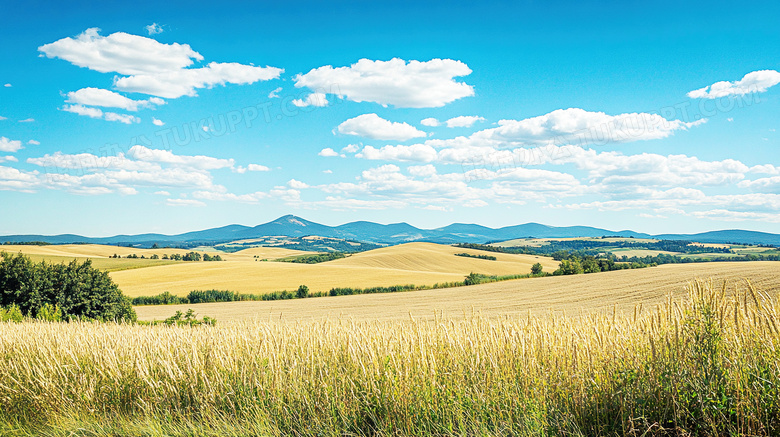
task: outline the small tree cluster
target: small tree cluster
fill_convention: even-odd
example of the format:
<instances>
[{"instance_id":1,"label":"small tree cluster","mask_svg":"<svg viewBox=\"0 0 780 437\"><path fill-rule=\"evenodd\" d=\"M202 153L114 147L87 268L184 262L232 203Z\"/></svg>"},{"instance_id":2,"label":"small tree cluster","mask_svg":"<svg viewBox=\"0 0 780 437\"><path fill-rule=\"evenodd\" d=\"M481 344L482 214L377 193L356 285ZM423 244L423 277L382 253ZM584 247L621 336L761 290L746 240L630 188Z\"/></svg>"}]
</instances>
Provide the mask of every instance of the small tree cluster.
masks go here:
<instances>
[{"instance_id":1,"label":"small tree cluster","mask_svg":"<svg viewBox=\"0 0 780 437\"><path fill-rule=\"evenodd\" d=\"M136 316L128 299L124 297L119 289L106 272L93 268L90 259L80 263L74 260L68 264L50 264L45 262L35 263L28 257L21 254L13 255L3 252L0 257L0 307L10 307L14 305L25 315L29 317L44 316L48 319L59 312L61 318L77 317L82 318L110 320L135 320Z\"/></svg>"}]
</instances>

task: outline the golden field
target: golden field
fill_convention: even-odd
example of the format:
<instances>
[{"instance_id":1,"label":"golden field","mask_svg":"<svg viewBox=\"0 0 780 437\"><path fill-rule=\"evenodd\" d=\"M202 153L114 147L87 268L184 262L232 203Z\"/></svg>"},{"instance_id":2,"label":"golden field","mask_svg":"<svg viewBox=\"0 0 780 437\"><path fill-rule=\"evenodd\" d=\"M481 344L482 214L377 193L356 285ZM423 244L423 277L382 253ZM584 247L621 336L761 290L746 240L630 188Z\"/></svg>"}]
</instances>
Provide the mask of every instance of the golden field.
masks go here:
<instances>
[{"instance_id":1,"label":"golden field","mask_svg":"<svg viewBox=\"0 0 780 437\"><path fill-rule=\"evenodd\" d=\"M557 268L558 263L550 258L527 255L496 254L499 260L493 261L454 256L455 253L485 254L484 252L428 243L412 243L355 254L343 259L317 264L307 264L252 261L250 257L243 260L236 260L243 250L224 262L185 262L158 267L112 272L111 277L129 297L155 295L167 291L177 295L185 295L193 290L220 289L243 293L261 294L284 290L294 290L300 285L307 285L312 292L327 291L334 287L366 287L410 284L419 285L431 285L444 282L461 281L471 272L494 275L527 274L535 262L541 263L547 272Z\"/></svg>"},{"instance_id":2,"label":"golden field","mask_svg":"<svg viewBox=\"0 0 780 437\"><path fill-rule=\"evenodd\" d=\"M125 295L132 297L156 295L167 291L177 295L185 295L193 290L218 289L244 293L261 294L284 290L294 290L300 285L307 285L313 292L326 291L334 287L367 287L411 284L418 285L433 285L437 283L460 281L471 272L493 275L528 274L534 263L540 262L548 273L557 268L558 263L547 257L493 253L429 243L411 243L354 254L343 259L317 264L302 264L264 261L311 253L274 247L249 248L235 253L219 253L225 262L193 262L158 260L148 260L149 256L177 253L184 254L190 250L180 249L143 249L100 245L0 246L0 250L12 253L23 252L37 261L43 259L53 262L67 262L73 259L92 259L94 266L108 271ZM455 256L456 252L496 256L496 261ZM123 257L130 254L143 255L148 259L107 258L115 253Z\"/></svg>"},{"instance_id":3,"label":"golden field","mask_svg":"<svg viewBox=\"0 0 780 437\"><path fill-rule=\"evenodd\" d=\"M687 294L676 289L656 306L626 313L612 312L584 317L471 317L456 319L375 321L329 320L290 324L274 320L201 327L153 326L106 323L0 323L0 435L17 437L126 436L439 436L650 436L779 435L780 419L777 397L780 337L777 299L759 287L724 287L716 282L691 284ZM588 300L611 292L596 287L610 284L615 276L593 274ZM646 296L649 277L631 276L642 283L627 289L625 300L639 301ZM777 277L765 277L772 265L745 267L766 285L777 286ZM664 282L665 269L645 269ZM461 291L482 294L487 287L464 287ZM401 302L420 293L408 293L389 297ZM317 298L311 302L338 301L342 298ZM551 285L555 281L526 280ZM517 297L503 293L505 302ZM373 296L357 296L370 303ZM552 278L571 281L579 277Z\"/></svg>"},{"instance_id":4,"label":"golden field","mask_svg":"<svg viewBox=\"0 0 780 437\"><path fill-rule=\"evenodd\" d=\"M649 268L579 275L522 279L463 287L394 293L315 298L298 300L212 303L194 305L140 306L135 308L140 320L165 319L178 310L185 311L191 307L200 315L214 317L221 322L253 319L299 321L347 318L358 321L381 320L408 320L411 316L417 319L433 318L435 313L446 317L461 318L477 312L487 317L501 316L514 317L528 314L543 315L550 311L563 312L570 315L603 310L633 311L634 306L641 303L649 307L666 299L670 293L681 293L685 285L695 278L710 278L729 281L736 286L745 278L749 278L756 286L773 294L780 292L780 262L718 262L719 263L672 264Z\"/></svg>"}]
</instances>

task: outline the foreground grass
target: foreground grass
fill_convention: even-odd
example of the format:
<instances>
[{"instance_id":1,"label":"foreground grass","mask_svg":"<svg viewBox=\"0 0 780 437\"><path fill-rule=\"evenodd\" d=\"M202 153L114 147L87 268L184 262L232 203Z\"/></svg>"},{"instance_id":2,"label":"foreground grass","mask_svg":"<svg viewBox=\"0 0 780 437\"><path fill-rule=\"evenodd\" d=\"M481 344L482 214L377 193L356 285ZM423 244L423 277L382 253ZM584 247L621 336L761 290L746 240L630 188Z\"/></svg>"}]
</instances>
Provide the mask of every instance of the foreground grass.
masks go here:
<instances>
[{"instance_id":1,"label":"foreground grass","mask_svg":"<svg viewBox=\"0 0 780 437\"><path fill-rule=\"evenodd\" d=\"M699 282L691 284L686 301L670 301L651 311L582 317L516 318L357 323L346 320L300 324L264 323L194 328L77 323L67 324L29 323L0 325L0 435L184 436L293 435L329 436L358 435L775 435L780 433L780 338L777 302L745 283L731 290Z\"/></svg>"}]
</instances>

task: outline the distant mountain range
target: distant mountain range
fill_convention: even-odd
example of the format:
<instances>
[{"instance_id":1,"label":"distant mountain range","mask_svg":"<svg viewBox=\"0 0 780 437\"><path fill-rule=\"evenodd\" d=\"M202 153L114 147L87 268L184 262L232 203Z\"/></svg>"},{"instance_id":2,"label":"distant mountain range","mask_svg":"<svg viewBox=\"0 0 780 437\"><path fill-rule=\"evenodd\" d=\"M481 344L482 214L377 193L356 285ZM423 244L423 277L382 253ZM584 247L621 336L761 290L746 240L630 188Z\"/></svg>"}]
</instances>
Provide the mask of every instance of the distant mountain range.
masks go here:
<instances>
[{"instance_id":1,"label":"distant mountain range","mask_svg":"<svg viewBox=\"0 0 780 437\"><path fill-rule=\"evenodd\" d=\"M741 230L725 230L691 234L673 234L653 235L626 230L616 231L584 226L556 227L533 223L504 227L496 229L474 224L458 223L435 229L420 229L405 223L390 224L386 225L364 221L353 222L334 227L315 223L293 215L287 215L270 222L252 227L240 225L234 225L174 235L153 234L125 235L97 238L68 234L50 236L40 235L22 235L0 236L0 242L21 242L40 241L52 244L81 243L148 246L156 243L161 246L206 244L272 236L302 237L312 235L383 244L397 244L416 241L422 241L448 244L461 242L476 243L493 242L525 237L546 238L594 237L609 236L687 240L708 243L730 243L780 245L780 234Z\"/></svg>"}]
</instances>

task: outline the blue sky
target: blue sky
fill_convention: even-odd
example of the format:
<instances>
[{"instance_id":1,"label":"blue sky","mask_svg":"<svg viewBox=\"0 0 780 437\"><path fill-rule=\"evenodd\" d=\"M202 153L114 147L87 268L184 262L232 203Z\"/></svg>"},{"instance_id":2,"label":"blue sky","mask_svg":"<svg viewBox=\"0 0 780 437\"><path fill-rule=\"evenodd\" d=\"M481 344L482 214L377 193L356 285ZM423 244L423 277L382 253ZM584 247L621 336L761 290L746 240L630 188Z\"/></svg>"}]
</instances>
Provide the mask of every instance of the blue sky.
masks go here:
<instances>
[{"instance_id":1,"label":"blue sky","mask_svg":"<svg viewBox=\"0 0 780 437\"><path fill-rule=\"evenodd\" d=\"M738 8L720 2L680 3L599 2L571 5L561 2L392 2L159 3L3 2L0 27L0 233L77 233L92 236L149 232L175 233L235 223L255 225L289 213L330 225L356 220L402 222L433 229L457 221L496 227L531 222L561 226L584 225L658 233L738 228L780 232L780 64L780 5L771 1Z\"/></svg>"}]
</instances>

